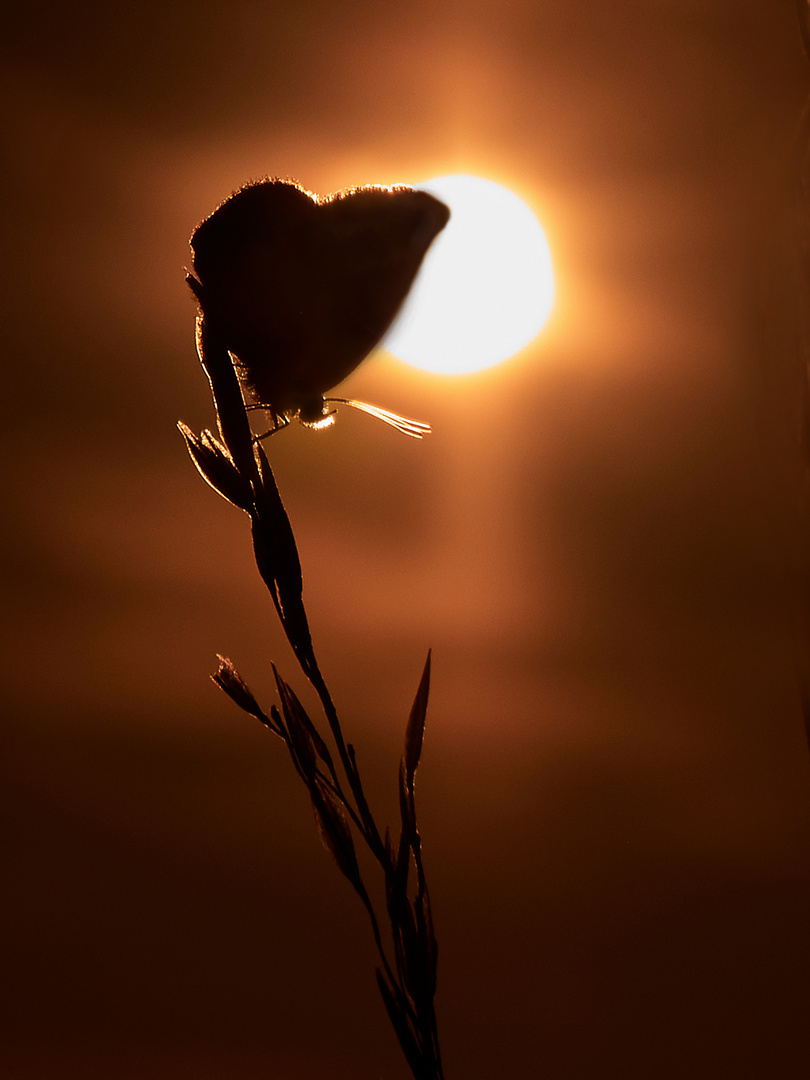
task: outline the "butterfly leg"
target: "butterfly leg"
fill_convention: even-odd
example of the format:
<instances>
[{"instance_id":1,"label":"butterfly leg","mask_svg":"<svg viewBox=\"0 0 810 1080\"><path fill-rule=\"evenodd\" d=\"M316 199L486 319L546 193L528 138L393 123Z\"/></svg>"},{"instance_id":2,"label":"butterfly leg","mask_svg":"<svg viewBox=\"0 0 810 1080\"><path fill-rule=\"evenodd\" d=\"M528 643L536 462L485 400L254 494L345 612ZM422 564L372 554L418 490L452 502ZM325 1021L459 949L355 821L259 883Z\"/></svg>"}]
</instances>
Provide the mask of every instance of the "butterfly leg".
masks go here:
<instances>
[{"instance_id":1,"label":"butterfly leg","mask_svg":"<svg viewBox=\"0 0 810 1080\"><path fill-rule=\"evenodd\" d=\"M271 436L289 426L290 420L286 415L273 413L272 415L273 423L273 427L259 436L254 434L252 440L254 444L259 442L266 438ZM248 408L261 408L261 406L248 406Z\"/></svg>"}]
</instances>

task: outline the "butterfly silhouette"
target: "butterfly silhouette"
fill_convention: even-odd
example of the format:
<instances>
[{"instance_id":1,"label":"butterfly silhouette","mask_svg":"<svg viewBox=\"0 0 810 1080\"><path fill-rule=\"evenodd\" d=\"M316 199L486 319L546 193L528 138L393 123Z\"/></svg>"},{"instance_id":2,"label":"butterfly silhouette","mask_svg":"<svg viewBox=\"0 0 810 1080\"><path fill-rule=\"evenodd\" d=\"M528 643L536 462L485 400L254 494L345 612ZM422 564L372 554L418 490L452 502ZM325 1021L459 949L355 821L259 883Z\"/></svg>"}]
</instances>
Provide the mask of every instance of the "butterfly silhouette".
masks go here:
<instances>
[{"instance_id":1,"label":"butterfly silhouette","mask_svg":"<svg viewBox=\"0 0 810 1080\"><path fill-rule=\"evenodd\" d=\"M246 185L225 201L197 227L191 239L194 274L186 279L200 306L203 319L212 323L231 355L249 407L266 410L275 430L296 418L308 426L323 427L334 419L328 404L345 403L365 411L418 438L430 428L374 406L341 398L325 398L326 393L349 375L376 346L398 313L429 247L449 220L450 210L433 196L409 187L358 187L320 198L293 182L270 179Z\"/></svg>"}]
</instances>

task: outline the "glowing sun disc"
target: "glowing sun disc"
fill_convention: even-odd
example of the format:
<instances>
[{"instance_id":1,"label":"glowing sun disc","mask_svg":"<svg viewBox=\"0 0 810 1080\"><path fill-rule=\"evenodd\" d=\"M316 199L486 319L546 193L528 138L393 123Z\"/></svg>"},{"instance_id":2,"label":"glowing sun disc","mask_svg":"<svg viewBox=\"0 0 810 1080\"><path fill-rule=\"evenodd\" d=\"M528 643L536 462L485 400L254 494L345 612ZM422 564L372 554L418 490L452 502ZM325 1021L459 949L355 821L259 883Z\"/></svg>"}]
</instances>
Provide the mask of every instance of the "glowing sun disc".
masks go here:
<instances>
[{"instance_id":1,"label":"glowing sun disc","mask_svg":"<svg viewBox=\"0 0 810 1080\"><path fill-rule=\"evenodd\" d=\"M430 249L408 298L381 344L391 353L409 364L437 373L462 374L483 369L514 355L534 338L549 317L554 291L550 251L542 229L530 208L509 190L490 181L467 175L452 175L431 180L417 186L445 202L451 210L451 219Z\"/></svg>"}]
</instances>

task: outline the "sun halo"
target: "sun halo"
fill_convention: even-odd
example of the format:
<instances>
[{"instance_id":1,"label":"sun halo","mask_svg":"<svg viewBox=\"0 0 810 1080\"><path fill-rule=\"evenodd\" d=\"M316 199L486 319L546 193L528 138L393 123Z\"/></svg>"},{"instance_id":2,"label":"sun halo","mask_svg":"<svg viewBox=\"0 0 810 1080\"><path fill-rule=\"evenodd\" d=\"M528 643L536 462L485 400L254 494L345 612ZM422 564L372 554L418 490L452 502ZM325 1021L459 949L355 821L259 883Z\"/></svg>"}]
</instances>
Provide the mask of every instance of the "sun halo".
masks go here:
<instances>
[{"instance_id":1,"label":"sun halo","mask_svg":"<svg viewBox=\"0 0 810 1080\"><path fill-rule=\"evenodd\" d=\"M450 221L430 249L404 306L380 344L398 359L422 369L441 374L463 374L487 368L510 357L530 342L544 325L552 308L554 288L550 251L543 230L530 208L508 189L482 178L462 174L442 177L416 185L446 203L451 211Z\"/></svg>"}]
</instances>

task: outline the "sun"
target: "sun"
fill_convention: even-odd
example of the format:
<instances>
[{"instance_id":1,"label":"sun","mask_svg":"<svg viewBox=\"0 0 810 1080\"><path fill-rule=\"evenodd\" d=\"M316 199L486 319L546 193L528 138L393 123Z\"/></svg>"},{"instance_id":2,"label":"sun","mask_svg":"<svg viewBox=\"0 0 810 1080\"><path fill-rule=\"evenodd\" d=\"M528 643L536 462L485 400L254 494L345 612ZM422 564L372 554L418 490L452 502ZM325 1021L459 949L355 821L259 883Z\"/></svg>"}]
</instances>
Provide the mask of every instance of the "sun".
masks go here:
<instances>
[{"instance_id":1,"label":"sun","mask_svg":"<svg viewBox=\"0 0 810 1080\"><path fill-rule=\"evenodd\" d=\"M509 190L493 182L469 175L450 175L415 185L445 202L451 210L451 219L430 249L407 300L381 344L398 359L429 371L445 374L464 374L491 366L517 353L535 337L550 315L555 290L549 248L541 226L528 206Z\"/></svg>"}]
</instances>

